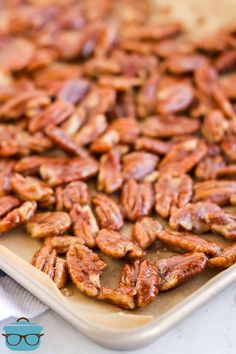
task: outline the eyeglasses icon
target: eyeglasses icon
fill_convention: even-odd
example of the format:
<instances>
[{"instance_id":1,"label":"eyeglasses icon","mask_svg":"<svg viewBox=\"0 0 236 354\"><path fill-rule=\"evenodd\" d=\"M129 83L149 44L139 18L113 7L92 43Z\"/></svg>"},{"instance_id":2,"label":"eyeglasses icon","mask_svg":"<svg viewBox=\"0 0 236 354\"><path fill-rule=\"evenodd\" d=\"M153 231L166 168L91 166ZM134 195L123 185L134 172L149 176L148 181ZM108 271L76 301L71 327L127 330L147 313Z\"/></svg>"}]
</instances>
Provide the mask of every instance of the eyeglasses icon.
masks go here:
<instances>
[{"instance_id":1,"label":"eyeglasses icon","mask_svg":"<svg viewBox=\"0 0 236 354\"><path fill-rule=\"evenodd\" d=\"M24 338L25 343L30 346L35 346L39 344L40 338L40 337L44 335L45 334L31 334L23 335L15 334L11 333L13 334L1 334L5 337L8 344L8 345L12 346L16 346L21 343L21 342Z\"/></svg>"}]
</instances>

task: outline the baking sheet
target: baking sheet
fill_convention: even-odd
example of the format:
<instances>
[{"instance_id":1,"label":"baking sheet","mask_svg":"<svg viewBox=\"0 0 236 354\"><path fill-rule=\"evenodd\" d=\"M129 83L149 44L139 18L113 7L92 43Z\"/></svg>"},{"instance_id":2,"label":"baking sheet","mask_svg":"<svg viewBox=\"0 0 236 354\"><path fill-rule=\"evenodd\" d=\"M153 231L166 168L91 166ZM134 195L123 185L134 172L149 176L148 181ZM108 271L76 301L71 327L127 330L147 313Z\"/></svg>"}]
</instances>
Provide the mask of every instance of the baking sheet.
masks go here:
<instances>
[{"instance_id":1,"label":"baking sheet","mask_svg":"<svg viewBox=\"0 0 236 354\"><path fill-rule=\"evenodd\" d=\"M84 333L100 344L113 349L131 349L140 347L155 339L176 323L192 312L196 308L236 280L236 265L218 274L217 271L208 269L201 274L174 290L158 295L155 301L145 308L130 312L121 310L113 306L87 297L74 288L69 290L70 296L64 296L47 276L30 265L33 253L42 245L41 241L30 238L23 228L0 237L0 267L21 284ZM213 0L207 1L197 0L181 0L175 1L159 0L156 7L155 16L162 21L171 18L180 19L194 35L201 35L206 32L210 32L224 25L229 25L236 20L236 0ZM121 261L113 261L102 254L103 259L109 264L102 277L102 285L111 286L117 284L122 263ZM157 241L150 251L150 257L158 257L169 256L172 254L164 249L160 249L160 245ZM227 243L223 238L211 235L206 237L223 245ZM129 234L129 225L125 225L124 233Z\"/></svg>"}]
</instances>

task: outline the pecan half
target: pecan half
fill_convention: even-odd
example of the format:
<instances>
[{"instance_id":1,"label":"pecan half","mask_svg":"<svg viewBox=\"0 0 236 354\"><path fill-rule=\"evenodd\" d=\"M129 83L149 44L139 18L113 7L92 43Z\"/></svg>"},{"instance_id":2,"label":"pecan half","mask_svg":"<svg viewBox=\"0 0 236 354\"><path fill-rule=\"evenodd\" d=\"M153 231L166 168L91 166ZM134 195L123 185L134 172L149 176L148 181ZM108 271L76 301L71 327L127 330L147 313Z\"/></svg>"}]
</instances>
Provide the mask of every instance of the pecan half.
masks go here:
<instances>
[{"instance_id":1,"label":"pecan half","mask_svg":"<svg viewBox=\"0 0 236 354\"><path fill-rule=\"evenodd\" d=\"M214 110L209 112L209 113L205 118L202 127L202 132L206 139L211 143L215 143L220 142L223 138L225 133L229 126L229 125L228 121L224 118L224 116L220 110Z\"/></svg>"},{"instance_id":2,"label":"pecan half","mask_svg":"<svg viewBox=\"0 0 236 354\"><path fill-rule=\"evenodd\" d=\"M200 161L196 167L195 172L195 176L200 180L207 180L214 179L218 176L218 172L225 166L225 162L224 158L220 155L219 154L215 156L206 156Z\"/></svg>"},{"instance_id":3,"label":"pecan half","mask_svg":"<svg viewBox=\"0 0 236 354\"><path fill-rule=\"evenodd\" d=\"M105 115L101 114L97 114L99 115L94 115L79 131L73 138L74 141L76 145L81 146L87 145L94 141L98 136L104 132L107 127L107 123Z\"/></svg>"},{"instance_id":4,"label":"pecan half","mask_svg":"<svg viewBox=\"0 0 236 354\"><path fill-rule=\"evenodd\" d=\"M62 254L67 252L70 246L74 245L81 242L80 238L74 236L64 235L62 236L54 236L46 237L44 240L44 245L50 247L54 249L59 253L63 253Z\"/></svg>"},{"instance_id":5,"label":"pecan half","mask_svg":"<svg viewBox=\"0 0 236 354\"><path fill-rule=\"evenodd\" d=\"M100 276L102 271L107 265L102 261L98 255L85 246L77 244L70 247L67 253L66 258L69 273L71 279L73 283L80 291L86 293L89 297L94 297L98 295L100 287Z\"/></svg>"},{"instance_id":6,"label":"pecan half","mask_svg":"<svg viewBox=\"0 0 236 354\"><path fill-rule=\"evenodd\" d=\"M152 184L148 182L139 183L134 180L128 180L123 184L121 197L121 201L124 214L125 218L131 221L136 221L139 217L148 215L151 213L154 202L154 198Z\"/></svg>"},{"instance_id":7,"label":"pecan half","mask_svg":"<svg viewBox=\"0 0 236 354\"><path fill-rule=\"evenodd\" d=\"M236 189L236 182L232 181L222 180L211 180L209 181L199 182L194 185L194 200L198 202L199 201L207 201L220 205L225 205L230 204L230 198L233 193L235 193Z\"/></svg>"},{"instance_id":8,"label":"pecan half","mask_svg":"<svg viewBox=\"0 0 236 354\"><path fill-rule=\"evenodd\" d=\"M145 249L151 246L155 241L158 237L158 233L162 230L162 225L156 220L150 217L143 217L137 221L133 224L132 233L132 240L138 244L142 249Z\"/></svg>"},{"instance_id":9,"label":"pecan half","mask_svg":"<svg viewBox=\"0 0 236 354\"><path fill-rule=\"evenodd\" d=\"M135 143L135 150L141 150L149 152L160 155L164 155L169 151L170 147L171 146L169 142L164 141L156 139L154 139L146 137L141 137L137 139Z\"/></svg>"},{"instance_id":10,"label":"pecan half","mask_svg":"<svg viewBox=\"0 0 236 354\"><path fill-rule=\"evenodd\" d=\"M72 79L74 80L69 80L65 81L65 82L60 89L57 96L58 96L59 100L69 102L73 104L78 104L85 96L88 92L90 88L90 82L84 79Z\"/></svg>"},{"instance_id":11,"label":"pecan half","mask_svg":"<svg viewBox=\"0 0 236 354\"><path fill-rule=\"evenodd\" d=\"M57 256L57 251L48 246L44 246L34 254L32 262L32 265L38 269L46 274L54 281L58 288L61 288L65 286L67 279L67 268L66 261L58 257Z\"/></svg>"},{"instance_id":12,"label":"pecan half","mask_svg":"<svg viewBox=\"0 0 236 354\"><path fill-rule=\"evenodd\" d=\"M208 241L203 238L193 234L185 232L180 232L174 231L170 229L165 229L165 230L158 232L158 239L162 241L165 244L172 247L176 247L181 249L183 250L190 251L201 252L214 257L214 256L218 256L221 252L221 248L214 242Z\"/></svg>"},{"instance_id":13,"label":"pecan half","mask_svg":"<svg viewBox=\"0 0 236 354\"><path fill-rule=\"evenodd\" d=\"M92 210L91 209L88 205L82 206L78 204L74 204L71 210L70 211L70 216L72 221L74 234L79 238L80 242L86 244L86 246L93 248L96 244L95 238L99 230L96 219L93 214Z\"/></svg>"},{"instance_id":14,"label":"pecan half","mask_svg":"<svg viewBox=\"0 0 236 354\"><path fill-rule=\"evenodd\" d=\"M83 182L79 181L75 181L70 183L65 186L61 186L56 188L55 192L56 202L56 210L60 210L59 211L64 209L69 210L73 207L74 204L87 204L88 200L88 189L87 185Z\"/></svg>"},{"instance_id":15,"label":"pecan half","mask_svg":"<svg viewBox=\"0 0 236 354\"><path fill-rule=\"evenodd\" d=\"M120 139L119 133L114 129L108 128L105 132L96 139L94 140L90 146L90 151L97 153L101 153L106 152L112 149L115 145L119 143Z\"/></svg>"},{"instance_id":16,"label":"pecan half","mask_svg":"<svg viewBox=\"0 0 236 354\"><path fill-rule=\"evenodd\" d=\"M205 218L208 224L213 232L218 233L222 235L227 239L235 241L236 239L236 216L230 213L225 212L225 211L221 209L219 210L213 211L208 213Z\"/></svg>"},{"instance_id":17,"label":"pecan half","mask_svg":"<svg viewBox=\"0 0 236 354\"><path fill-rule=\"evenodd\" d=\"M233 162L236 162L236 136L234 135L229 135L224 138L221 143L221 147L224 153L229 160Z\"/></svg>"},{"instance_id":18,"label":"pecan half","mask_svg":"<svg viewBox=\"0 0 236 354\"><path fill-rule=\"evenodd\" d=\"M224 248L221 254L216 257L212 258L208 260L208 264L210 267L225 268L229 267L235 263L236 261L236 245L235 243L232 245Z\"/></svg>"},{"instance_id":19,"label":"pecan half","mask_svg":"<svg viewBox=\"0 0 236 354\"><path fill-rule=\"evenodd\" d=\"M10 190L10 179L15 162L13 161L8 160L4 159L0 159L0 196L7 194Z\"/></svg>"},{"instance_id":20,"label":"pecan half","mask_svg":"<svg viewBox=\"0 0 236 354\"><path fill-rule=\"evenodd\" d=\"M179 54L171 56L166 62L165 60L165 68L170 72L174 74L187 74L193 72L198 68L201 67L206 64L207 60L203 55L197 54Z\"/></svg>"},{"instance_id":21,"label":"pecan half","mask_svg":"<svg viewBox=\"0 0 236 354\"><path fill-rule=\"evenodd\" d=\"M57 211L55 212L45 212L36 214L26 223L26 227L27 231L32 237L37 238L41 238L49 236L59 235L64 233L65 232L70 228L71 224L71 220L68 214L64 212L61 212Z\"/></svg>"},{"instance_id":22,"label":"pecan half","mask_svg":"<svg viewBox=\"0 0 236 354\"><path fill-rule=\"evenodd\" d=\"M118 190L121 186L123 181L121 173L120 153L117 149L113 149L108 152L108 153L103 155L100 160L99 172L98 177L98 189L99 191L103 191L109 194L114 192Z\"/></svg>"},{"instance_id":23,"label":"pecan half","mask_svg":"<svg viewBox=\"0 0 236 354\"><path fill-rule=\"evenodd\" d=\"M96 238L96 242L98 247L105 255L110 256L116 258L121 258L126 256L126 255L132 258L141 257L142 257L144 253L143 253L142 249L126 237L119 233L110 229L103 229L98 232L98 234Z\"/></svg>"},{"instance_id":24,"label":"pecan half","mask_svg":"<svg viewBox=\"0 0 236 354\"><path fill-rule=\"evenodd\" d=\"M136 120L132 118L128 117L126 118L120 118L116 119L110 124L110 128L111 130L115 130L119 135L120 142L126 144L133 144L136 140L140 133L140 129L138 124Z\"/></svg>"},{"instance_id":25,"label":"pecan half","mask_svg":"<svg viewBox=\"0 0 236 354\"><path fill-rule=\"evenodd\" d=\"M1 196L0 199L0 217L2 217L4 216L13 209L19 206L21 203L19 199L13 196L8 195L6 196Z\"/></svg>"},{"instance_id":26,"label":"pecan half","mask_svg":"<svg viewBox=\"0 0 236 354\"><path fill-rule=\"evenodd\" d=\"M120 230L122 227L124 222L120 207L118 205L114 200L104 194L99 193L101 194L97 194L92 198L92 202L95 207L95 210L99 225L103 228L107 228L115 230Z\"/></svg>"},{"instance_id":27,"label":"pecan half","mask_svg":"<svg viewBox=\"0 0 236 354\"><path fill-rule=\"evenodd\" d=\"M154 171L158 162L159 158L156 155L144 152L133 152L124 156L122 162L123 160L123 169L122 173L124 180L133 179L140 180L144 178L144 177Z\"/></svg>"},{"instance_id":28,"label":"pecan half","mask_svg":"<svg viewBox=\"0 0 236 354\"><path fill-rule=\"evenodd\" d=\"M207 257L204 253L196 252L191 253L187 253L183 255L179 255L175 256L165 259L161 259L156 262L157 267L160 279L159 286L159 291L166 291L174 288L200 273L205 268L207 261Z\"/></svg>"},{"instance_id":29,"label":"pecan half","mask_svg":"<svg viewBox=\"0 0 236 354\"><path fill-rule=\"evenodd\" d=\"M181 208L189 202L192 196L192 192L193 186L192 179L188 175L184 174L177 176L165 173L166 174L161 175L157 182L155 186L155 209L158 214L166 219L176 208Z\"/></svg>"}]
</instances>

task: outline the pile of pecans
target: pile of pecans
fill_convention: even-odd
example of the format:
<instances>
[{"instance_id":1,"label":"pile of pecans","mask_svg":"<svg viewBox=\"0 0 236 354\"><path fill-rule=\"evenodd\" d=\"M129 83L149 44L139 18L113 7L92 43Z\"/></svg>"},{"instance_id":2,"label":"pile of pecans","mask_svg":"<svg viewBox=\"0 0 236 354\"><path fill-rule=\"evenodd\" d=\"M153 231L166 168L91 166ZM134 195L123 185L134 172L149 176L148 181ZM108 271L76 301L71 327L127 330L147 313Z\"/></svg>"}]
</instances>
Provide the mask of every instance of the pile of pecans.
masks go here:
<instances>
[{"instance_id":1,"label":"pile of pecans","mask_svg":"<svg viewBox=\"0 0 236 354\"><path fill-rule=\"evenodd\" d=\"M46 2L38 0L8 0L0 11L0 234L24 224L31 237L43 239L43 247L34 254L32 265L46 273L61 289L69 280L81 291L88 295L126 309L145 306L154 300L159 292L170 290L201 272L207 267L226 268L236 261L236 213L222 208L236 205L236 72L236 27L225 29L200 41L188 39L179 23L155 23L151 18L151 4L146 0L65 0ZM121 273L119 284L114 289L100 285L100 276L107 265L100 254L119 259L124 257L128 260ZM155 240L169 249L178 251L174 257L150 259L148 248L154 245ZM226 248L205 239L200 235L211 232L230 240ZM133 223L130 238L122 230L125 220ZM96 192L86 183L90 180L96 187Z\"/></svg>"}]
</instances>

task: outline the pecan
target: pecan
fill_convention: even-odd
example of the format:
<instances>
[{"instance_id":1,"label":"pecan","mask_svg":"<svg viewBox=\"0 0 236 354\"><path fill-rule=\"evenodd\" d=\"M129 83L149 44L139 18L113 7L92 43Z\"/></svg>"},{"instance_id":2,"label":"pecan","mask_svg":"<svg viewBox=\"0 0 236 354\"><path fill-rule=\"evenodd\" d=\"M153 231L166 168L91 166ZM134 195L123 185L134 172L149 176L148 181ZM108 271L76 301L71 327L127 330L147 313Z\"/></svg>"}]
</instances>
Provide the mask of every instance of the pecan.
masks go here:
<instances>
[{"instance_id":1,"label":"pecan","mask_svg":"<svg viewBox=\"0 0 236 354\"><path fill-rule=\"evenodd\" d=\"M142 152L133 152L124 156L122 162L123 160L123 166L122 175L124 179L124 180L133 179L140 180L144 178L144 177L154 171L159 160L159 158L155 155L150 153Z\"/></svg>"},{"instance_id":2,"label":"pecan","mask_svg":"<svg viewBox=\"0 0 236 354\"><path fill-rule=\"evenodd\" d=\"M39 172L39 169L41 165L48 162L52 163L54 162L61 163L65 163L66 159L63 157L40 156L36 156L32 156L21 158L23 159L18 160L14 167L15 172L16 172L24 174L35 174Z\"/></svg>"},{"instance_id":3,"label":"pecan","mask_svg":"<svg viewBox=\"0 0 236 354\"><path fill-rule=\"evenodd\" d=\"M28 128L31 133L44 129L49 123L52 124L56 125L61 123L72 115L73 111L73 107L69 102L61 101L57 101L49 105L47 109L30 119L29 125Z\"/></svg>"},{"instance_id":4,"label":"pecan","mask_svg":"<svg viewBox=\"0 0 236 354\"><path fill-rule=\"evenodd\" d=\"M159 74L154 73L151 76L144 84L141 88L139 93L138 93L136 101L137 101L137 109L140 116L144 118L148 115L151 114L155 113L156 99L156 95L158 87L159 79Z\"/></svg>"},{"instance_id":5,"label":"pecan","mask_svg":"<svg viewBox=\"0 0 236 354\"><path fill-rule=\"evenodd\" d=\"M74 137L74 142L79 146L83 146L89 144L101 134L104 132L107 127L107 123L106 118L103 114L99 114L92 117L91 118L79 131Z\"/></svg>"},{"instance_id":6,"label":"pecan","mask_svg":"<svg viewBox=\"0 0 236 354\"><path fill-rule=\"evenodd\" d=\"M208 264L210 267L225 268L229 267L236 262L236 244L234 243L233 245L226 247L223 249L221 254L215 257L208 260Z\"/></svg>"},{"instance_id":7,"label":"pecan","mask_svg":"<svg viewBox=\"0 0 236 354\"><path fill-rule=\"evenodd\" d=\"M225 76L222 78L221 79L221 85L223 90L228 98L234 100L236 99L236 77L235 73L232 73L232 74Z\"/></svg>"},{"instance_id":8,"label":"pecan","mask_svg":"<svg viewBox=\"0 0 236 354\"><path fill-rule=\"evenodd\" d=\"M140 129L136 120L128 117L129 118L119 118L113 121L110 126L110 129L113 129L119 134L120 142L126 144L133 144L136 140L138 136L140 133Z\"/></svg>"},{"instance_id":9,"label":"pecan","mask_svg":"<svg viewBox=\"0 0 236 354\"><path fill-rule=\"evenodd\" d=\"M205 218L210 227L213 232L218 233L222 235L227 239L235 241L236 239L236 218L234 214L228 213L221 209L219 210L213 211L208 213Z\"/></svg>"},{"instance_id":10,"label":"pecan","mask_svg":"<svg viewBox=\"0 0 236 354\"><path fill-rule=\"evenodd\" d=\"M192 196L192 192L193 186L192 180L189 176L185 174L181 174L176 176L170 174L164 173L158 180L155 186L155 209L158 214L166 219L176 208L181 208L189 202Z\"/></svg>"},{"instance_id":11,"label":"pecan","mask_svg":"<svg viewBox=\"0 0 236 354\"><path fill-rule=\"evenodd\" d=\"M96 139L95 140L90 146L90 151L97 153L101 153L106 152L112 149L115 145L119 143L120 139L119 133L116 130L108 128L105 132Z\"/></svg>"},{"instance_id":12,"label":"pecan","mask_svg":"<svg viewBox=\"0 0 236 354\"><path fill-rule=\"evenodd\" d=\"M99 172L98 177L98 189L99 191L103 191L109 194L114 192L118 190L121 186L123 181L121 173L120 152L116 149L111 149L108 153L103 155L100 160Z\"/></svg>"},{"instance_id":13,"label":"pecan","mask_svg":"<svg viewBox=\"0 0 236 354\"><path fill-rule=\"evenodd\" d=\"M170 143L168 142L156 139L154 139L146 137L141 137L137 139L135 143L135 149L137 150L141 150L149 152L160 155L164 155L169 151L170 147ZM147 121L148 120L144 121L147 122Z\"/></svg>"},{"instance_id":14,"label":"pecan","mask_svg":"<svg viewBox=\"0 0 236 354\"><path fill-rule=\"evenodd\" d=\"M144 26L132 26L125 31L125 36L126 38L142 40L155 40L157 41L164 38L173 36L174 35L178 33L182 30L182 25L178 22L170 22L168 23L151 24Z\"/></svg>"},{"instance_id":15,"label":"pecan","mask_svg":"<svg viewBox=\"0 0 236 354\"><path fill-rule=\"evenodd\" d=\"M70 247L67 253L66 258L68 269L71 279L73 283L80 291L85 293L89 296L94 297L98 295L100 287L100 277L102 270L107 266L100 258L97 254L93 252L85 246L77 244Z\"/></svg>"},{"instance_id":16,"label":"pecan","mask_svg":"<svg viewBox=\"0 0 236 354\"><path fill-rule=\"evenodd\" d=\"M217 110L213 110L205 117L202 128L202 132L206 139L211 143L215 143L219 142L223 139L225 132L229 126L229 125L228 121L224 118L224 116L221 111Z\"/></svg>"},{"instance_id":17,"label":"pecan","mask_svg":"<svg viewBox=\"0 0 236 354\"><path fill-rule=\"evenodd\" d=\"M54 249L59 253L65 253L68 251L69 247L78 243L82 243L81 242L80 238L74 236L64 235L62 236L54 236L46 237L44 240L44 245L50 247Z\"/></svg>"},{"instance_id":18,"label":"pecan","mask_svg":"<svg viewBox=\"0 0 236 354\"><path fill-rule=\"evenodd\" d=\"M47 184L35 177L31 177L29 176L25 177L19 174L15 173L11 178L10 182L12 190L22 199L24 200L35 201L41 203L46 203L50 201L54 193L52 189L51 188L47 186Z\"/></svg>"},{"instance_id":19,"label":"pecan","mask_svg":"<svg viewBox=\"0 0 236 354\"><path fill-rule=\"evenodd\" d=\"M224 73L230 71L232 71L236 69L236 51L234 48L233 50L225 52L218 57L215 62L215 65L217 69L220 73Z\"/></svg>"},{"instance_id":20,"label":"pecan","mask_svg":"<svg viewBox=\"0 0 236 354\"><path fill-rule=\"evenodd\" d=\"M100 77L98 81L100 85L100 86L112 88L118 91L123 91L131 89L133 87L141 86L142 85L142 81L140 78L121 76L113 76L105 75L101 77Z\"/></svg>"},{"instance_id":21,"label":"pecan","mask_svg":"<svg viewBox=\"0 0 236 354\"><path fill-rule=\"evenodd\" d=\"M0 196L7 194L10 190L10 179L14 165L15 165L14 161L12 161L4 159L0 159Z\"/></svg>"},{"instance_id":22,"label":"pecan","mask_svg":"<svg viewBox=\"0 0 236 354\"><path fill-rule=\"evenodd\" d=\"M110 256L116 258L121 258L126 256L126 255L132 258L141 257L142 257L144 253L143 252L141 248L126 237L119 233L110 229L103 229L98 232L98 234L96 238L96 242L98 247L105 255Z\"/></svg>"},{"instance_id":23,"label":"pecan","mask_svg":"<svg viewBox=\"0 0 236 354\"><path fill-rule=\"evenodd\" d=\"M167 138L180 135L193 133L199 130L199 121L188 118L182 117L169 116L164 118L162 117L151 117L145 120L141 125L142 133L146 136L157 138Z\"/></svg>"},{"instance_id":24,"label":"pecan","mask_svg":"<svg viewBox=\"0 0 236 354\"><path fill-rule=\"evenodd\" d=\"M215 156L206 156L200 161L196 167L195 171L195 175L198 179L203 180L208 180L213 179L217 177L219 172L223 167L224 169L225 163L224 158L220 155L219 154Z\"/></svg>"},{"instance_id":25,"label":"pecan","mask_svg":"<svg viewBox=\"0 0 236 354\"><path fill-rule=\"evenodd\" d=\"M191 170L207 153L207 149L206 145L202 140L198 140L198 139L194 137L185 140L181 142L174 144L166 155L162 160L159 166L160 168L160 172L162 173L166 172L176 174L174 175L185 173Z\"/></svg>"},{"instance_id":26,"label":"pecan","mask_svg":"<svg viewBox=\"0 0 236 354\"><path fill-rule=\"evenodd\" d=\"M78 104L84 97L88 92L90 88L90 82L84 79L73 79L75 80L70 80L66 81L60 89L57 96L59 100L69 102L73 104Z\"/></svg>"},{"instance_id":27,"label":"pecan","mask_svg":"<svg viewBox=\"0 0 236 354\"><path fill-rule=\"evenodd\" d=\"M107 228L115 230L120 230L124 223L123 218L120 207L118 205L114 200L104 194L99 193L101 194L97 194L92 198L92 202L95 207L95 210L99 225L103 228Z\"/></svg>"},{"instance_id":28,"label":"pecan","mask_svg":"<svg viewBox=\"0 0 236 354\"><path fill-rule=\"evenodd\" d=\"M76 204L74 204L70 212L70 216L72 221L74 234L79 238L80 242L85 244L89 247L93 248L96 245L95 238L99 230L96 219L95 218L90 207L87 205L81 207L80 205Z\"/></svg>"},{"instance_id":29,"label":"pecan","mask_svg":"<svg viewBox=\"0 0 236 354\"><path fill-rule=\"evenodd\" d=\"M221 248L216 243L209 241L208 241L203 238L198 236L191 233L183 232L179 232L168 229L165 229L165 230L158 232L158 239L168 246L172 247L176 247L186 251L190 251L201 252L214 257L219 255L221 252Z\"/></svg>"},{"instance_id":30,"label":"pecan","mask_svg":"<svg viewBox=\"0 0 236 354\"><path fill-rule=\"evenodd\" d=\"M225 166L225 163L224 165L220 167L216 170L215 177L216 178L223 178L235 180L236 172L236 164L230 165Z\"/></svg>"},{"instance_id":31,"label":"pecan","mask_svg":"<svg viewBox=\"0 0 236 354\"><path fill-rule=\"evenodd\" d=\"M61 212L57 211L55 212L46 212L35 214L26 224L26 228L28 232L29 233L30 233L32 237L37 238L41 238L49 236L59 235L64 233L65 232L70 228L71 224L71 220L68 214L64 212Z\"/></svg>"},{"instance_id":32,"label":"pecan","mask_svg":"<svg viewBox=\"0 0 236 354\"><path fill-rule=\"evenodd\" d=\"M77 203L80 204L87 204L88 200L88 189L87 185L83 182L79 181L74 181L76 182L72 182L67 185L63 187L64 186L57 187L55 192L56 200L56 210L61 210L65 209L70 210L73 206L73 205Z\"/></svg>"},{"instance_id":33,"label":"pecan","mask_svg":"<svg viewBox=\"0 0 236 354\"><path fill-rule=\"evenodd\" d=\"M211 180L209 181L199 182L194 185L194 200L197 201L207 201L220 205L225 205L229 204L231 195L236 192L236 182L234 181L220 180Z\"/></svg>"},{"instance_id":34,"label":"pecan","mask_svg":"<svg viewBox=\"0 0 236 354\"><path fill-rule=\"evenodd\" d=\"M0 199L0 217L2 217L4 216L13 209L17 207L21 204L19 199L13 196L7 195L5 196L1 196Z\"/></svg>"},{"instance_id":35,"label":"pecan","mask_svg":"<svg viewBox=\"0 0 236 354\"><path fill-rule=\"evenodd\" d=\"M139 217L148 215L151 213L154 202L154 198L152 184L148 182L139 183L134 180L129 180L125 182L122 188L121 201L124 213L125 218L131 221L136 221Z\"/></svg>"},{"instance_id":36,"label":"pecan","mask_svg":"<svg viewBox=\"0 0 236 354\"><path fill-rule=\"evenodd\" d=\"M206 232L210 230L210 226L206 222L206 218L208 214L220 210L220 207L215 204L208 202L197 202L199 203L192 204L190 203L179 209L174 212L171 216L169 222L170 227L175 230L184 229L188 231L192 231L197 233L201 233Z\"/></svg>"},{"instance_id":37,"label":"pecan","mask_svg":"<svg viewBox=\"0 0 236 354\"><path fill-rule=\"evenodd\" d=\"M221 143L221 147L224 153L229 160L233 162L236 162L236 136L232 135L229 135L224 138Z\"/></svg>"},{"instance_id":38,"label":"pecan","mask_svg":"<svg viewBox=\"0 0 236 354\"><path fill-rule=\"evenodd\" d=\"M54 281L58 288L61 288L65 286L67 279L67 268L66 261L58 257L57 258L57 253L55 250L48 246L44 246L34 254L32 262L32 265L38 269L46 274Z\"/></svg>"},{"instance_id":39,"label":"pecan","mask_svg":"<svg viewBox=\"0 0 236 354\"><path fill-rule=\"evenodd\" d=\"M160 221L155 220L150 217L142 217L141 219L137 220L133 226L132 231L132 240L138 244L142 249L145 249L149 247L154 243L157 238L158 234L162 229L162 225L158 222Z\"/></svg>"},{"instance_id":40,"label":"pecan","mask_svg":"<svg viewBox=\"0 0 236 354\"><path fill-rule=\"evenodd\" d=\"M48 159L47 161L40 166L39 171L42 178L44 180L51 186L56 186L65 183L67 183L78 180L85 180L97 174L98 168L98 164L94 159L90 158L72 158L70 159L66 159L52 160Z\"/></svg>"},{"instance_id":41,"label":"pecan","mask_svg":"<svg viewBox=\"0 0 236 354\"><path fill-rule=\"evenodd\" d=\"M37 206L35 202L26 201L23 204L9 212L7 214L4 218L0 220L0 234L2 234L15 228L23 224L28 220L31 218L35 211Z\"/></svg>"},{"instance_id":42,"label":"pecan","mask_svg":"<svg viewBox=\"0 0 236 354\"><path fill-rule=\"evenodd\" d=\"M161 259L156 262L157 267L160 279L159 286L159 291L166 291L174 288L181 284L200 273L205 267L207 262L207 258L204 253L196 252L188 253L183 255L179 255L175 256L165 259Z\"/></svg>"},{"instance_id":43,"label":"pecan","mask_svg":"<svg viewBox=\"0 0 236 354\"><path fill-rule=\"evenodd\" d=\"M207 60L206 59L203 55L197 54L179 54L175 55L172 55L170 58L169 57L165 63L165 68L170 72L174 74L185 74L193 72L198 68L204 66L202 65L206 65Z\"/></svg>"}]
</instances>

